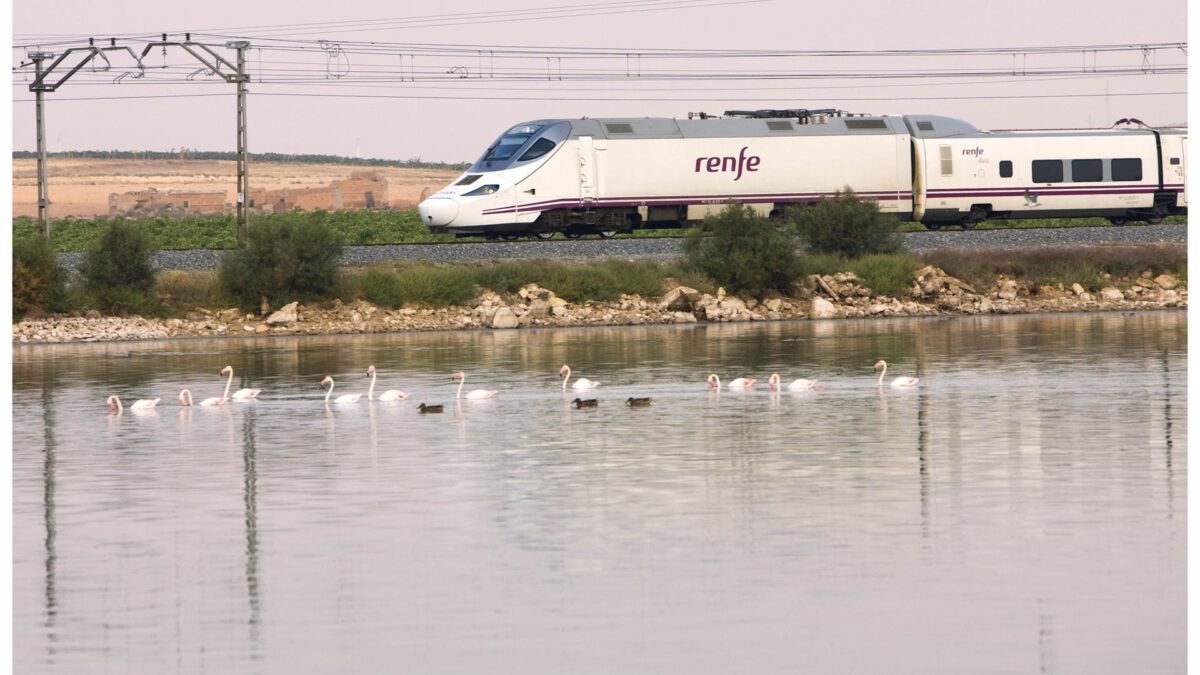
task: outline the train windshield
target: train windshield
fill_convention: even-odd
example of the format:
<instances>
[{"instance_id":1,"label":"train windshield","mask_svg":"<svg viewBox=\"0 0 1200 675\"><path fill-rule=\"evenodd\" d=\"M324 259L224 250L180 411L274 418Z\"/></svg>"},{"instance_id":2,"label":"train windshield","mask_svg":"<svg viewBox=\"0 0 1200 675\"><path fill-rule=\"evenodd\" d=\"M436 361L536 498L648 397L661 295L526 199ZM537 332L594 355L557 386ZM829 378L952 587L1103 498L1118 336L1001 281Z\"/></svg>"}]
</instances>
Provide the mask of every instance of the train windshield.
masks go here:
<instances>
[{"instance_id":1,"label":"train windshield","mask_svg":"<svg viewBox=\"0 0 1200 675\"><path fill-rule=\"evenodd\" d=\"M511 128L489 147L482 157L474 165L469 171L493 171L505 169L518 162L532 161L547 154L569 134L570 124L523 124Z\"/></svg>"}]
</instances>

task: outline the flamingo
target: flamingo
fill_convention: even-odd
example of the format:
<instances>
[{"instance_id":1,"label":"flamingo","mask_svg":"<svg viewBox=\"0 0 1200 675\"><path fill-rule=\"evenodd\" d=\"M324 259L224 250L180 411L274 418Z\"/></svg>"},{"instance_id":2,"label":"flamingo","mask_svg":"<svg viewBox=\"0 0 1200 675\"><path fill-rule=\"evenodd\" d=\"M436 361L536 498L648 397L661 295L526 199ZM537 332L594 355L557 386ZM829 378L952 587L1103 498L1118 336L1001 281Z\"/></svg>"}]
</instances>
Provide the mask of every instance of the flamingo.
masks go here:
<instances>
[{"instance_id":1,"label":"flamingo","mask_svg":"<svg viewBox=\"0 0 1200 675\"><path fill-rule=\"evenodd\" d=\"M727 383L727 388L731 389L746 390L752 388L756 380L751 378L739 377ZM709 388L719 390L721 386L720 378L715 374L710 374L707 379Z\"/></svg>"},{"instance_id":2,"label":"flamingo","mask_svg":"<svg viewBox=\"0 0 1200 675\"><path fill-rule=\"evenodd\" d=\"M357 403L361 398L361 394L345 394L334 399L334 403L345 404ZM325 398L326 405L328 405L331 395L335 385L334 381L330 376L326 376L321 382L321 387L328 383L329 389Z\"/></svg>"},{"instance_id":3,"label":"flamingo","mask_svg":"<svg viewBox=\"0 0 1200 675\"><path fill-rule=\"evenodd\" d=\"M474 400L493 398L498 391L492 390L483 390L473 390L467 393L465 397L469 400ZM463 399L462 391L466 376L464 371L459 371L452 374L453 378L461 378L456 394L456 398Z\"/></svg>"},{"instance_id":4,"label":"flamingo","mask_svg":"<svg viewBox=\"0 0 1200 675\"><path fill-rule=\"evenodd\" d=\"M220 371L220 375L228 373L228 379L223 398L239 401L244 401L256 399L263 389L242 388L230 395L229 392L233 377L233 369L231 365L227 365Z\"/></svg>"},{"instance_id":5,"label":"flamingo","mask_svg":"<svg viewBox=\"0 0 1200 675\"><path fill-rule=\"evenodd\" d=\"M787 388L790 391L810 391L824 386L819 381L801 378L788 383ZM777 373L771 375L768 381L769 387L771 391L781 391L780 375Z\"/></svg>"},{"instance_id":6,"label":"flamingo","mask_svg":"<svg viewBox=\"0 0 1200 675\"><path fill-rule=\"evenodd\" d=\"M181 406L190 406L194 405L192 395L189 389L183 389L179 394L178 399ZM211 397L202 400L198 405L206 407L223 405L228 400L223 397Z\"/></svg>"},{"instance_id":7,"label":"flamingo","mask_svg":"<svg viewBox=\"0 0 1200 675\"><path fill-rule=\"evenodd\" d=\"M407 398L409 394L399 390L387 390L382 393L379 400L384 402L395 401L401 401ZM368 392L368 400L373 400L373 392L376 382L376 369L374 365L370 365L368 369L367 374L371 376L371 382Z\"/></svg>"},{"instance_id":8,"label":"flamingo","mask_svg":"<svg viewBox=\"0 0 1200 675\"><path fill-rule=\"evenodd\" d=\"M909 376L900 376L893 379L889 385L893 388L910 388L914 386L918 383L920 378ZM882 387L887 368L886 362L881 359L874 364L874 368L880 371L878 385Z\"/></svg>"},{"instance_id":9,"label":"flamingo","mask_svg":"<svg viewBox=\"0 0 1200 675\"><path fill-rule=\"evenodd\" d=\"M601 383L597 381L590 380L586 378L579 378L570 387L575 390L589 390L598 387ZM565 364L559 370L560 375L565 375L563 380L562 387L565 391L571 376L571 370L569 366Z\"/></svg>"},{"instance_id":10,"label":"flamingo","mask_svg":"<svg viewBox=\"0 0 1200 675\"><path fill-rule=\"evenodd\" d=\"M157 398L154 399L143 399L135 401L130 407L130 411L143 411L153 409L161 399ZM110 395L106 401L110 414L119 414L123 411L124 407L121 401L117 395Z\"/></svg>"}]
</instances>

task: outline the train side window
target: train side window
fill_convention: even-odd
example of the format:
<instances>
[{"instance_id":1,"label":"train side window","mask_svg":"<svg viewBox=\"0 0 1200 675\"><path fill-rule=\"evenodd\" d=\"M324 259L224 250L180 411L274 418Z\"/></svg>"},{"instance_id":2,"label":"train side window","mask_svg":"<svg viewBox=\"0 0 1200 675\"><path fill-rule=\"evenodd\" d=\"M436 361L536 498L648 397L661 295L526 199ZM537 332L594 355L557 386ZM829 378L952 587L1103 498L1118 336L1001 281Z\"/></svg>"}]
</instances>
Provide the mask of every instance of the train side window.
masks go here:
<instances>
[{"instance_id":1,"label":"train side window","mask_svg":"<svg viewBox=\"0 0 1200 675\"><path fill-rule=\"evenodd\" d=\"M939 146L941 173L942 176L953 176L953 164L951 150L951 146Z\"/></svg>"},{"instance_id":2,"label":"train side window","mask_svg":"<svg viewBox=\"0 0 1200 675\"><path fill-rule=\"evenodd\" d=\"M1071 161L1072 182L1099 182L1103 180L1103 161L1099 159L1076 159Z\"/></svg>"},{"instance_id":3,"label":"train side window","mask_svg":"<svg viewBox=\"0 0 1200 675\"><path fill-rule=\"evenodd\" d=\"M999 173L1001 178L1009 178L1013 176L1012 162L1008 160L999 161Z\"/></svg>"},{"instance_id":4,"label":"train side window","mask_svg":"<svg viewBox=\"0 0 1200 675\"><path fill-rule=\"evenodd\" d=\"M1178 157L1171 157L1169 161L1170 165L1179 165L1180 163L1180 158Z\"/></svg>"},{"instance_id":5,"label":"train side window","mask_svg":"<svg viewBox=\"0 0 1200 675\"><path fill-rule=\"evenodd\" d=\"M1032 165L1032 181L1035 183L1054 183L1063 182L1063 160L1033 160Z\"/></svg>"},{"instance_id":6,"label":"train side window","mask_svg":"<svg viewBox=\"0 0 1200 675\"><path fill-rule=\"evenodd\" d=\"M1112 160L1111 165L1112 181L1138 181L1142 180L1142 160L1139 158L1121 158Z\"/></svg>"},{"instance_id":7,"label":"train side window","mask_svg":"<svg viewBox=\"0 0 1200 675\"><path fill-rule=\"evenodd\" d=\"M557 145L556 143L546 138L539 138L534 142L526 152L522 155L518 161L526 161L539 158L546 154Z\"/></svg>"}]
</instances>

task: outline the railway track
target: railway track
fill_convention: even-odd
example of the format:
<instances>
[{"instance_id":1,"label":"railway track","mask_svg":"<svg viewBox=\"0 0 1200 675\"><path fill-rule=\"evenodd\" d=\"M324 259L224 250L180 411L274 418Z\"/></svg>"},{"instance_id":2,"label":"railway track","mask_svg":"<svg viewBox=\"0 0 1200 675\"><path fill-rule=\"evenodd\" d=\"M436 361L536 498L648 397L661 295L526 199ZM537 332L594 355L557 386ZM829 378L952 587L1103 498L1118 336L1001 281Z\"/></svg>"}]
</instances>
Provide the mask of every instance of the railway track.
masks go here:
<instances>
[{"instance_id":1,"label":"railway track","mask_svg":"<svg viewBox=\"0 0 1200 675\"><path fill-rule=\"evenodd\" d=\"M537 241L400 244L343 247L343 262L349 265L361 265L426 261L431 262L468 262L492 260L539 259L565 259L578 260L612 258L668 259L681 255L681 238L661 237ZM912 232L903 234L906 247L916 252L944 249L973 250L1034 248L1115 244L1183 243L1187 241L1187 224L1168 224L1122 227L1072 227L925 232ZM155 254L154 264L160 269L196 270L214 268L225 251L208 249L161 251ZM60 253L60 258L67 267L76 269L82 257L82 253Z\"/></svg>"}]
</instances>

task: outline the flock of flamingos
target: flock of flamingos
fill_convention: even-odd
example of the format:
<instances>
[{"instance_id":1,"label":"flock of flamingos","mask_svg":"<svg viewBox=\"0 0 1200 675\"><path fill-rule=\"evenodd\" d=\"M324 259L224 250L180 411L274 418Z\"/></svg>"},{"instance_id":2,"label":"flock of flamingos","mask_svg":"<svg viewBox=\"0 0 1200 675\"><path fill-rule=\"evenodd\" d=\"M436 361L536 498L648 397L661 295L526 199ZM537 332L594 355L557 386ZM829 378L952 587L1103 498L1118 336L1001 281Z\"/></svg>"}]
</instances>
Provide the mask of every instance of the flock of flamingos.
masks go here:
<instances>
[{"instance_id":1,"label":"flock of flamingos","mask_svg":"<svg viewBox=\"0 0 1200 675\"><path fill-rule=\"evenodd\" d=\"M177 398L181 406L197 405L207 407L224 405L231 401L250 401L258 398L263 390L255 388L243 388L230 393L233 376L233 366L225 366L219 374L228 376L223 394L218 397L208 397L195 404L190 389L183 389ZM823 388L818 380L800 378L783 385L778 372L769 376L768 384L770 391L781 391L784 387L790 391L810 391ZM564 392L569 388L577 392L590 391L600 386L600 382L580 377L568 386L571 379L571 368L565 364L559 370ZM494 390L478 389L463 393L466 377L462 370L451 375L459 381L455 399L479 400L493 398L498 392ZM320 383L322 387L329 385L324 401L327 406L331 401L336 404L357 404L362 398L363 394L345 394L332 398L335 383L332 377L326 375ZM739 377L725 384L726 389L747 391L753 388L757 379ZM394 389L381 392L377 400L384 402L403 401L409 397L409 393ZM919 377L901 376L890 380L891 388L912 388L918 383ZM161 398L135 400L128 408L133 411L151 410L160 402ZM119 414L125 409L118 395L110 395L106 401L110 414ZM371 380L366 396L368 401L375 401L376 367L370 364L367 373ZM880 360L873 366L879 373L878 384L882 388L887 370L887 362ZM625 404L633 407L650 406L651 398L629 397ZM420 413L441 413L444 406L422 403L417 407ZM597 407L597 400L577 398L571 403L578 408ZM715 373L707 377L708 388L718 390L722 388L721 380Z\"/></svg>"}]
</instances>

